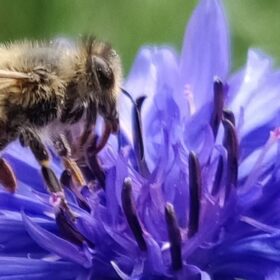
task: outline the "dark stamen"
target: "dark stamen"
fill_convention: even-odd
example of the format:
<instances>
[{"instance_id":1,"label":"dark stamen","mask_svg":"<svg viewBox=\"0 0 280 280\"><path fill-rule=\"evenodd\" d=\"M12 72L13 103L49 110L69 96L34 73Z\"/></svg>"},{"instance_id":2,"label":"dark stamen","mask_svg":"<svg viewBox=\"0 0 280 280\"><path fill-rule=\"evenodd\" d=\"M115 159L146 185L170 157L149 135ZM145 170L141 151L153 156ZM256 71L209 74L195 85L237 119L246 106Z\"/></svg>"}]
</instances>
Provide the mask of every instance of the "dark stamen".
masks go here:
<instances>
[{"instance_id":1,"label":"dark stamen","mask_svg":"<svg viewBox=\"0 0 280 280\"><path fill-rule=\"evenodd\" d=\"M141 111L143 103L146 98L146 96L142 96L138 98L135 102L132 97L126 90L122 89L122 92L129 98L133 105L132 114L133 124L133 128L134 128L133 132L134 150L135 150L139 168L142 172L142 173L146 175L149 174L149 171L145 160L144 149L143 135L142 128L141 115Z\"/></svg>"},{"instance_id":2,"label":"dark stamen","mask_svg":"<svg viewBox=\"0 0 280 280\"><path fill-rule=\"evenodd\" d=\"M74 227L70 221L68 221L63 211L58 211L58 212L56 215L56 222L58 227L64 238L72 242L73 243L81 246L85 240L84 239L84 238Z\"/></svg>"},{"instance_id":3,"label":"dark stamen","mask_svg":"<svg viewBox=\"0 0 280 280\"><path fill-rule=\"evenodd\" d=\"M192 152L191 153L190 151L188 165L189 163L189 203L190 207L189 211L188 236L190 238L195 235L198 230L199 226L200 211L201 189L201 170L199 162L196 155Z\"/></svg>"},{"instance_id":4,"label":"dark stamen","mask_svg":"<svg viewBox=\"0 0 280 280\"><path fill-rule=\"evenodd\" d=\"M137 215L134 200L133 202L132 191L132 187L131 180L127 177L124 181L121 195L122 203L123 210L130 228L131 229L133 234L140 249L140 250L145 251L147 250L147 245L143 235L144 235L143 231L138 218Z\"/></svg>"},{"instance_id":5,"label":"dark stamen","mask_svg":"<svg viewBox=\"0 0 280 280\"><path fill-rule=\"evenodd\" d=\"M212 190L212 195L214 195L215 196L218 192L219 191L222 178L223 172L224 167L223 158L222 156L219 156L219 158L216 171L215 177Z\"/></svg>"},{"instance_id":6,"label":"dark stamen","mask_svg":"<svg viewBox=\"0 0 280 280\"><path fill-rule=\"evenodd\" d=\"M48 168L49 167L42 166L41 170L45 181L48 188L50 192L56 193L57 192L61 192L63 191L57 178L52 169Z\"/></svg>"},{"instance_id":7,"label":"dark stamen","mask_svg":"<svg viewBox=\"0 0 280 280\"><path fill-rule=\"evenodd\" d=\"M227 151L228 158L227 159L227 167L226 184L229 188L232 184L235 188L237 184L238 172L238 143L235 128L232 123L228 120L224 118L223 123L225 132L224 139L224 145Z\"/></svg>"},{"instance_id":8,"label":"dark stamen","mask_svg":"<svg viewBox=\"0 0 280 280\"><path fill-rule=\"evenodd\" d=\"M214 89L213 87L214 93L214 106L212 114L210 123L213 131L214 137L216 138L220 122L222 118L223 109L224 103L224 86L222 82L217 77L214 82Z\"/></svg>"},{"instance_id":9,"label":"dark stamen","mask_svg":"<svg viewBox=\"0 0 280 280\"><path fill-rule=\"evenodd\" d=\"M226 119L232 123L233 125L234 127L236 123L235 122L235 117L232 111L228 110L223 110L223 115L224 119Z\"/></svg>"},{"instance_id":10,"label":"dark stamen","mask_svg":"<svg viewBox=\"0 0 280 280\"><path fill-rule=\"evenodd\" d=\"M73 186L73 183L71 173L69 170L65 169L62 173L60 177L60 181L61 185L65 188L67 188L71 189L71 186ZM87 203L76 196L76 198L78 202L79 206L85 210L90 213L91 211L91 210Z\"/></svg>"},{"instance_id":11,"label":"dark stamen","mask_svg":"<svg viewBox=\"0 0 280 280\"><path fill-rule=\"evenodd\" d=\"M169 203L167 203L165 207L165 216L167 227L170 244L171 258L172 262L172 266L175 271L182 269L183 265L182 260L181 243L182 243L180 231L177 221L175 212L173 206Z\"/></svg>"},{"instance_id":12,"label":"dark stamen","mask_svg":"<svg viewBox=\"0 0 280 280\"><path fill-rule=\"evenodd\" d=\"M91 209L89 205L88 205L86 201L82 200L81 199L76 197L77 200L80 207L89 213L91 213Z\"/></svg>"},{"instance_id":13,"label":"dark stamen","mask_svg":"<svg viewBox=\"0 0 280 280\"><path fill-rule=\"evenodd\" d=\"M60 182L63 187L70 187L72 177L71 179L71 173L70 171L65 169L62 173L60 177Z\"/></svg>"},{"instance_id":14,"label":"dark stamen","mask_svg":"<svg viewBox=\"0 0 280 280\"><path fill-rule=\"evenodd\" d=\"M96 177L91 169L88 165L78 163L78 164L81 169L86 180L86 182L94 181L96 178Z\"/></svg>"},{"instance_id":15,"label":"dark stamen","mask_svg":"<svg viewBox=\"0 0 280 280\"><path fill-rule=\"evenodd\" d=\"M140 114L143 103L146 98L145 96L141 96L143 97L139 97L136 101L136 106L134 107L133 114L133 120L135 129L134 138L135 151L136 151L141 161L144 157L144 149L143 138L142 129L141 116Z\"/></svg>"}]
</instances>

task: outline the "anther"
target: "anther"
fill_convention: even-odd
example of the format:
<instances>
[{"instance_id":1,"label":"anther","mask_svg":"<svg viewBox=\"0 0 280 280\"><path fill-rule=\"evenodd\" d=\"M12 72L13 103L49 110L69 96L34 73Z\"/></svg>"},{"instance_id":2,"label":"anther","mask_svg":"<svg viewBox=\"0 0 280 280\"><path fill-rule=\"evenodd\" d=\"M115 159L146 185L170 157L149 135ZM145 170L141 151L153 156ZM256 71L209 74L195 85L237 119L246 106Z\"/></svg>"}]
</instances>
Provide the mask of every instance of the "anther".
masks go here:
<instances>
[{"instance_id":1,"label":"anther","mask_svg":"<svg viewBox=\"0 0 280 280\"><path fill-rule=\"evenodd\" d=\"M122 91L130 100L133 106L132 110L133 130L133 135L134 149L136 153L136 157L138 164L139 168L145 175L150 173L149 172L145 159L144 150L143 132L142 128L141 115L141 111L143 104L143 103L146 98L146 96L142 96L138 98L135 102L132 97L128 92L123 89L122 90Z\"/></svg>"},{"instance_id":2,"label":"anther","mask_svg":"<svg viewBox=\"0 0 280 280\"><path fill-rule=\"evenodd\" d=\"M177 221L175 212L173 206L169 203L167 203L165 207L165 218L167 226L168 235L170 243L171 258L172 264L172 268L176 271L182 269L183 265L182 260L181 243L182 243L180 231Z\"/></svg>"},{"instance_id":3,"label":"anther","mask_svg":"<svg viewBox=\"0 0 280 280\"><path fill-rule=\"evenodd\" d=\"M144 156L144 149L143 136L142 129L141 116L140 114L143 103L146 98L147 97L143 96L137 99L135 103L136 103L136 106L134 106L133 111L133 122L135 130L134 133L134 148L137 153L138 158L141 160L143 160Z\"/></svg>"},{"instance_id":4,"label":"anther","mask_svg":"<svg viewBox=\"0 0 280 280\"><path fill-rule=\"evenodd\" d=\"M146 242L144 238L144 234L138 218L137 216L136 209L133 199L132 194L132 186L130 178L126 178L123 183L122 193L121 194L122 204L123 210L130 228L140 249L140 250L145 251L147 250L147 246Z\"/></svg>"},{"instance_id":5,"label":"anther","mask_svg":"<svg viewBox=\"0 0 280 280\"><path fill-rule=\"evenodd\" d=\"M188 237L190 238L196 234L199 228L200 210L201 204L200 206L201 194L201 170L199 162L196 155L192 152L190 152L189 157L188 163L189 167L189 204L190 206L189 211L188 232Z\"/></svg>"},{"instance_id":6,"label":"anther","mask_svg":"<svg viewBox=\"0 0 280 280\"><path fill-rule=\"evenodd\" d=\"M145 159L144 152L143 132L142 128L141 115L141 111L143 103L146 98L146 96L142 96L137 99L135 103L137 105L133 107L133 123L134 131L133 135L134 141L134 149L136 152L136 156L138 163L140 171L141 169L142 174L146 175L150 173L149 172Z\"/></svg>"},{"instance_id":7,"label":"anther","mask_svg":"<svg viewBox=\"0 0 280 280\"><path fill-rule=\"evenodd\" d=\"M52 169L49 168L45 166L42 166L41 169L43 176L47 186L48 186L49 191L52 192L56 193L57 192L61 192L62 190L62 189L58 180L56 176L52 170Z\"/></svg>"},{"instance_id":8,"label":"anther","mask_svg":"<svg viewBox=\"0 0 280 280\"><path fill-rule=\"evenodd\" d=\"M84 238L75 228L71 222L72 221L68 221L63 211L59 210L56 214L56 222L59 229L64 238L70 241L75 244L79 245L80 246L84 243L85 239Z\"/></svg>"},{"instance_id":9,"label":"anther","mask_svg":"<svg viewBox=\"0 0 280 280\"><path fill-rule=\"evenodd\" d=\"M76 217L74 213L73 213L69 207L68 203L67 202L63 197L61 200L60 206L59 208L63 211L67 218L73 222L75 222L76 221Z\"/></svg>"},{"instance_id":10,"label":"anther","mask_svg":"<svg viewBox=\"0 0 280 280\"><path fill-rule=\"evenodd\" d=\"M227 151L227 167L226 184L229 188L232 184L235 188L237 184L238 172L238 143L235 128L232 123L228 120L224 118L223 123L223 124L225 132L224 137L224 145Z\"/></svg>"},{"instance_id":11,"label":"anther","mask_svg":"<svg viewBox=\"0 0 280 280\"><path fill-rule=\"evenodd\" d=\"M4 186L5 189L12 193L14 193L16 189L16 179L13 171L9 164L2 158L0 158L0 184Z\"/></svg>"},{"instance_id":12,"label":"anther","mask_svg":"<svg viewBox=\"0 0 280 280\"><path fill-rule=\"evenodd\" d=\"M60 182L62 186L66 187L70 187L72 178L71 177L71 172L69 170L65 169L62 173L60 177Z\"/></svg>"},{"instance_id":13,"label":"anther","mask_svg":"<svg viewBox=\"0 0 280 280\"><path fill-rule=\"evenodd\" d=\"M217 135L217 134L221 119L222 119L223 110L224 102L224 86L222 82L217 77L214 81L214 87L213 85L214 95L214 106L211 118L211 122L210 122L215 139Z\"/></svg>"},{"instance_id":14,"label":"anther","mask_svg":"<svg viewBox=\"0 0 280 280\"><path fill-rule=\"evenodd\" d=\"M72 188L73 184L71 173L69 170L65 169L62 173L60 177L60 182L63 187L66 187L71 189L75 192L73 193L77 194L77 188L76 190L75 185L73 190L73 186ZM80 195L76 195L76 198L78 202L79 206L88 212L91 212L91 210L89 206L86 201L81 199L79 196ZM82 190L80 189L78 191L79 192Z\"/></svg>"}]
</instances>

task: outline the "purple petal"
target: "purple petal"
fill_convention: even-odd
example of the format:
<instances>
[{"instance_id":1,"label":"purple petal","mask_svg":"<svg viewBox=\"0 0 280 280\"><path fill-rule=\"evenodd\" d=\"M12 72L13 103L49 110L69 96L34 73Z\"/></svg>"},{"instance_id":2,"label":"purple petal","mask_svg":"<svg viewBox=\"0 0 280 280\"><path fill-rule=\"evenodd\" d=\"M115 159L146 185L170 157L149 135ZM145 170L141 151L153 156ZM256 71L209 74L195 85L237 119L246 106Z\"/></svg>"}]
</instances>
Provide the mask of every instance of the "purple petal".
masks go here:
<instances>
[{"instance_id":1,"label":"purple petal","mask_svg":"<svg viewBox=\"0 0 280 280\"><path fill-rule=\"evenodd\" d=\"M256 50L249 50L248 53L247 61L245 69L241 73L243 74L242 81L238 90L229 106L235 115L238 115L240 111L240 107L246 107L248 103L254 96L254 94L258 93L258 88L263 82L265 78L271 71L271 65L272 63L270 58L264 54ZM230 90L229 95L235 95ZM229 88L231 89L231 84L229 84Z\"/></svg>"},{"instance_id":2,"label":"purple petal","mask_svg":"<svg viewBox=\"0 0 280 280\"><path fill-rule=\"evenodd\" d=\"M280 104L279 96L280 88L280 74L279 72L273 75L272 75L266 80L265 84L258 87L258 93L245 109L244 112L244 117L247 121L242 128L240 133L242 137L243 136L251 131L256 128L261 127L274 120L276 120L275 126L279 125L278 115ZM262 112L258 114L255 112ZM269 108L269 110L266 109Z\"/></svg>"},{"instance_id":3,"label":"purple petal","mask_svg":"<svg viewBox=\"0 0 280 280\"><path fill-rule=\"evenodd\" d=\"M210 276L205 272L201 270L196 266L192 265L186 265L178 276L178 279L187 279L194 280L198 279L203 280L211 280Z\"/></svg>"},{"instance_id":4,"label":"purple petal","mask_svg":"<svg viewBox=\"0 0 280 280\"><path fill-rule=\"evenodd\" d=\"M273 280L280 279L280 270L278 269L272 272L269 272L267 276L266 275L265 280Z\"/></svg>"},{"instance_id":5,"label":"purple petal","mask_svg":"<svg viewBox=\"0 0 280 280\"><path fill-rule=\"evenodd\" d=\"M156 72L152 63L153 52L151 48L146 47L141 49L136 58L134 64L126 82L124 87L132 96L135 99L140 96L144 95L149 96L153 96L156 89ZM131 102L127 97L122 94L120 97L119 105L120 107L119 109L121 113L120 116L120 121L121 127L125 132L128 136L132 142L132 129L131 114L132 106Z\"/></svg>"},{"instance_id":6,"label":"purple petal","mask_svg":"<svg viewBox=\"0 0 280 280\"><path fill-rule=\"evenodd\" d=\"M29 197L18 194L11 194L3 191L2 193L0 190L0 210L3 210L20 211L23 209L27 211L29 213L33 213L37 215L46 213L50 213L52 212L52 208L48 205L44 204L40 201L38 201L37 197L33 194L29 194Z\"/></svg>"},{"instance_id":7,"label":"purple petal","mask_svg":"<svg viewBox=\"0 0 280 280\"><path fill-rule=\"evenodd\" d=\"M151 120L150 115L154 113L155 107L162 110L162 104L165 104L167 98L162 96L162 90L168 90L169 94L169 98L171 98L170 92L174 91L177 83L178 71L178 57L173 49L166 47L159 48L155 47L145 47L140 50L130 73L124 87L132 95L134 99L143 95L147 96L142 108L141 113L143 122L144 138L149 132L148 126ZM120 98L120 111L122 112L120 116L121 126L129 137L130 141L132 139L131 134L132 129L131 124L131 103L128 98L122 95ZM159 103L162 97L163 102ZM160 97L158 97L159 92L161 92ZM154 101L156 97L157 102Z\"/></svg>"},{"instance_id":8,"label":"purple petal","mask_svg":"<svg viewBox=\"0 0 280 280\"><path fill-rule=\"evenodd\" d=\"M66 259L70 260L81 265L86 268L91 267L91 260L86 253L76 246L69 242L53 234L42 228L35 223L28 217L23 213L22 216L27 231L34 240L43 248Z\"/></svg>"},{"instance_id":9,"label":"purple petal","mask_svg":"<svg viewBox=\"0 0 280 280\"><path fill-rule=\"evenodd\" d=\"M111 264L116 272L120 278L120 279L124 280L128 280L130 279L129 275L123 272L119 267L116 262L112 261L111 260Z\"/></svg>"},{"instance_id":10,"label":"purple petal","mask_svg":"<svg viewBox=\"0 0 280 280\"><path fill-rule=\"evenodd\" d=\"M11 280L20 280L25 279L25 280L48 279L73 279L82 269L82 268L72 263L59 261L55 262L50 262L41 260L25 258L12 257L4 256L0 256L0 279Z\"/></svg>"},{"instance_id":11,"label":"purple petal","mask_svg":"<svg viewBox=\"0 0 280 280\"><path fill-rule=\"evenodd\" d=\"M228 30L226 21L222 7L219 0L202 0L194 12L187 29L183 46L181 61L181 79L182 87L188 85L193 93L196 109L200 109L204 104L212 100L212 94L211 90L214 76L218 76L223 80L227 77L230 63Z\"/></svg>"}]
</instances>

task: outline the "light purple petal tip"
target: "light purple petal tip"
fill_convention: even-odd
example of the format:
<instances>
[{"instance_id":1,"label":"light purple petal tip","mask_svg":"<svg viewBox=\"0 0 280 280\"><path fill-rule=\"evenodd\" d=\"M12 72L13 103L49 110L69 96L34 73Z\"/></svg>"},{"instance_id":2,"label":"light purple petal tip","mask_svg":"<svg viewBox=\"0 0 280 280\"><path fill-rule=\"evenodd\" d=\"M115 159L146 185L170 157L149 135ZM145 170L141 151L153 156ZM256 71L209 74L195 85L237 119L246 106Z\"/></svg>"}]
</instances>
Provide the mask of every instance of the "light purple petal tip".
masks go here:
<instances>
[{"instance_id":1,"label":"light purple petal tip","mask_svg":"<svg viewBox=\"0 0 280 280\"><path fill-rule=\"evenodd\" d=\"M219 0L202 0L193 14L186 30L181 59L181 82L183 87L188 86L193 93L196 110L197 109L201 108L204 104L212 99L212 94L211 90L214 76L218 76L223 80L227 77L230 65L230 51L227 24L222 6Z\"/></svg>"}]
</instances>

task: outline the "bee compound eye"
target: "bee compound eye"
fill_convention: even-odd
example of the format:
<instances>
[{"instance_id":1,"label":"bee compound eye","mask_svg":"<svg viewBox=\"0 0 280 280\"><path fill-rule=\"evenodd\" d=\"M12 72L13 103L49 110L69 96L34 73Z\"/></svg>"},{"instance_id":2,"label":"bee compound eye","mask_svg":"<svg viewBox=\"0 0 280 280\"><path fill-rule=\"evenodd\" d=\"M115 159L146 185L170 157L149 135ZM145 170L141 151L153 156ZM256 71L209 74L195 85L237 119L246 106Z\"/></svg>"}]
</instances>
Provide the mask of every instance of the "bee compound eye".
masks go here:
<instances>
[{"instance_id":1,"label":"bee compound eye","mask_svg":"<svg viewBox=\"0 0 280 280\"><path fill-rule=\"evenodd\" d=\"M92 71L95 71L97 74L100 84L105 87L109 87L113 79L113 74L111 69L106 61L102 58L95 56L93 56L93 67Z\"/></svg>"},{"instance_id":2,"label":"bee compound eye","mask_svg":"<svg viewBox=\"0 0 280 280\"><path fill-rule=\"evenodd\" d=\"M101 58L96 56L93 56L93 66L97 72L107 73L105 72L107 72L107 68L109 68L107 64L104 59Z\"/></svg>"}]
</instances>

